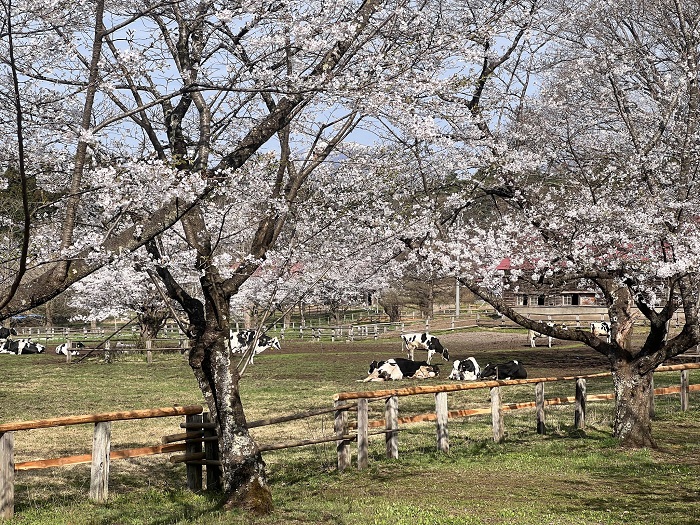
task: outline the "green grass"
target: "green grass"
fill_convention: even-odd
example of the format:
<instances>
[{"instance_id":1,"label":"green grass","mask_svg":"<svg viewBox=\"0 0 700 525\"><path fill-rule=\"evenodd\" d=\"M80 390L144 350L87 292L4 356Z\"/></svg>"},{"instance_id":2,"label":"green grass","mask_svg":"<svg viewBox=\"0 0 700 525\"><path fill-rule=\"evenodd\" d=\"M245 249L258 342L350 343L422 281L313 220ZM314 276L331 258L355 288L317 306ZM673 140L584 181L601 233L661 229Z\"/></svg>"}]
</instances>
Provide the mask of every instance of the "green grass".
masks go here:
<instances>
[{"instance_id":1,"label":"green grass","mask_svg":"<svg viewBox=\"0 0 700 525\"><path fill-rule=\"evenodd\" d=\"M185 469L162 456L116 461L111 464L109 501L101 506L88 501L90 467L85 465L16 473L15 516L6 525L45 524L152 524L262 524L416 525L567 524L673 525L700 523L700 394L692 393L690 411L681 414L677 395L657 398L654 434L660 448L654 450L622 451L611 436L612 409L609 403L589 403L585 433L572 427L573 407L547 407L547 435L536 435L532 410L505 414L506 442L494 444L488 417L450 420L450 454L436 452L434 425L425 423L408 426L399 433L399 460L385 459L383 438L371 438L368 470L349 469L337 473L334 442L265 454L275 507L273 514L263 518L219 509L217 495L191 493L184 489ZM0 356L0 422L96 412L201 403L201 395L182 355L157 356L150 367L143 357L128 357L108 366L95 360L69 365L52 356ZM283 352L262 354L242 380L243 403L249 420L331 405L335 392L372 389L387 385L355 382L365 375L367 362L394 349L379 341L336 345L286 342ZM15 433L17 461L90 452L91 425ZM179 417L113 423L113 448L154 445L162 435L178 432ZM253 430L261 444L333 434L332 414L309 420ZM399 399L400 415L435 410L432 395ZM451 409L488 404L486 390L450 395ZM504 402L534 399L534 386L504 389ZM573 395L573 385L554 383L546 386L546 396ZM656 374L655 386L678 384L678 374ZM590 381L588 392L607 391L610 380ZM382 418L383 403L371 403L371 418ZM497 350L511 354L531 351L521 347ZM691 383L700 383L700 373L692 372Z\"/></svg>"}]
</instances>

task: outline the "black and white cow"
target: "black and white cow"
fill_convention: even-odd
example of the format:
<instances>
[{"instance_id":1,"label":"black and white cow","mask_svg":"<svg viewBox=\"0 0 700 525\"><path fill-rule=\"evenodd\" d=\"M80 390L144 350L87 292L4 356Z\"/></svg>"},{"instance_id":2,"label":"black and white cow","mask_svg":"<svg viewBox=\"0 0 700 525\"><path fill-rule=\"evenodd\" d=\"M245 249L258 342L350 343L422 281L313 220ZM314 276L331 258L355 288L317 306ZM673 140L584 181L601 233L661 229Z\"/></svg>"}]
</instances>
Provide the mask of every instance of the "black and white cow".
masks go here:
<instances>
[{"instance_id":1,"label":"black and white cow","mask_svg":"<svg viewBox=\"0 0 700 525\"><path fill-rule=\"evenodd\" d=\"M69 343L67 342L59 345L55 348L55 353L58 354L67 355L69 347ZM84 344L79 341L74 343L74 348L84 348ZM79 350L70 350L70 356L76 356L80 355Z\"/></svg>"},{"instance_id":2,"label":"black and white cow","mask_svg":"<svg viewBox=\"0 0 700 525\"><path fill-rule=\"evenodd\" d=\"M528 332L528 340L531 347L536 347L536 339L540 337L547 337L548 341L548 347L552 347L552 337L530 329ZM545 324L550 327L554 328L557 327L566 331L568 328L565 324L557 325L554 322L550 321Z\"/></svg>"},{"instance_id":3,"label":"black and white cow","mask_svg":"<svg viewBox=\"0 0 700 525\"><path fill-rule=\"evenodd\" d=\"M434 353L440 353L445 361L449 361L449 353L447 348L443 347L438 338L426 332L423 333L415 333L403 334L401 335L403 348L407 353L408 359L413 360L415 350L427 350L428 354L427 361L428 365Z\"/></svg>"},{"instance_id":4,"label":"black and white cow","mask_svg":"<svg viewBox=\"0 0 700 525\"><path fill-rule=\"evenodd\" d=\"M45 346L27 339L14 340L6 339L0 342L0 353L6 353L18 355L23 354L39 354L45 351Z\"/></svg>"},{"instance_id":5,"label":"black and white cow","mask_svg":"<svg viewBox=\"0 0 700 525\"><path fill-rule=\"evenodd\" d=\"M12 335L18 335L17 331L13 328L0 327L0 339L6 339Z\"/></svg>"},{"instance_id":6,"label":"black and white cow","mask_svg":"<svg viewBox=\"0 0 700 525\"><path fill-rule=\"evenodd\" d=\"M605 337L607 343L611 343L611 325L607 322L593 322L590 324L591 332L595 337Z\"/></svg>"},{"instance_id":7,"label":"black and white cow","mask_svg":"<svg viewBox=\"0 0 700 525\"><path fill-rule=\"evenodd\" d=\"M404 378L424 379L439 376L439 368L435 365L430 365L424 361L417 361L401 358L394 358L383 361L371 361L368 371L368 377L363 380L364 382L371 381L377 381L400 380Z\"/></svg>"},{"instance_id":8,"label":"black and white cow","mask_svg":"<svg viewBox=\"0 0 700 525\"><path fill-rule=\"evenodd\" d=\"M487 364L483 369L479 375L479 378L488 378L493 377L499 380L518 379L527 379L527 373L522 363L516 360L512 360L505 363L495 365Z\"/></svg>"},{"instance_id":9,"label":"black and white cow","mask_svg":"<svg viewBox=\"0 0 700 525\"><path fill-rule=\"evenodd\" d=\"M467 359L461 360L455 360L453 363L453 367L448 379L474 381L478 379L480 372L480 367L474 357L468 357Z\"/></svg>"},{"instance_id":10,"label":"black and white cow","mask_svg":"<svg viewBox=\"0 0 700 525\"><path fill-rule=\"evenodd\" d=\"M248 329L240 331L230 331L229 344L232 352L242 354L247 351L255 339L256 331ZM253 363L254 356L259 354L268 349L275 349L280 350L281 346L278 337L272 338L261 333L258 338L254 351L250 358L250 363Z\"/></svg>"}]
</instances>

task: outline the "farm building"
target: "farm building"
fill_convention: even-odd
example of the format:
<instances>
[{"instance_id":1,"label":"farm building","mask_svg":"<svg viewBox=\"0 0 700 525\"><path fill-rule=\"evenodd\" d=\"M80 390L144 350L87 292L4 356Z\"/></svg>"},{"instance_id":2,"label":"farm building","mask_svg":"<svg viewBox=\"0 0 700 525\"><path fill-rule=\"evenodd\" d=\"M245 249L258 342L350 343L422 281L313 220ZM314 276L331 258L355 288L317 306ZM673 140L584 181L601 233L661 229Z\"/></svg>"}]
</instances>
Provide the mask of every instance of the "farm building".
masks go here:
<instances>
[{"instance_id":1,"label":"farm building","mask_svg":"<svg viewBox=\"0 0 700 525\"><path fill-rule=\"evenodd\" d=\"M569 286L559 289L548 287L546 292L529 279L519 279L517 290L509 289L504 291L504 299L507 305L515 308L524 307L530 308L543 307L605 307L604 299L593 287L587 288ZM496 268L503 273L504 280L508 280L510 273L513 269L510 258L504 258Z\"/></svg>"}]
</instances>

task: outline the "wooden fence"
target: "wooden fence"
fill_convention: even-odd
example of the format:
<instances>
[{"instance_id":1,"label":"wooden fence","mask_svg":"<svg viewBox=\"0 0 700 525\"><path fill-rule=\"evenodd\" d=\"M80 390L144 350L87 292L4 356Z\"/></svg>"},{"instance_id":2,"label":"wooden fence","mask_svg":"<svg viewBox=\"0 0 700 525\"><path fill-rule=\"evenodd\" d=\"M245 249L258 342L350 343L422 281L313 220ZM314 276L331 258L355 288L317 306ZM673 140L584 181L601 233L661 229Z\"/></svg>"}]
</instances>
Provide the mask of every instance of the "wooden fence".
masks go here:
<instances>
[{"instance_id":1,"label":"wooden fence","mask_svg":"<svg viewBox=\"0 0 700 525\"><path fill-rule=\"evenodd\" d=\"M437 449L444 452L449 452L448 419L491 414L494 441L501 442L504 438L504 428L503 411L524 409L535 409L537 433L545 433L545 406L575 404L574 423L577 428L585 428L586 402L614 399L614 394L586 395L586 379L602 377L609 377L611 373L599 373L590 375L552 378L537 378L518 380L496 380L412 387L359 392L347 392L334 395L336 407L335 424L338 469L342 471L351 465L350 440L357 439L357 463L359 470L368 467L368 437L375 434L384 434L386 443L386 457L398 459L398 442L399 424L405 424L429 421L436 421ZM660 366L655 372L681 371L680 386L653 389L653 395L680 394L681 411L688 410L690 392L700 392L700 384L689 385L689 369L700 369L700 364L691 363L682 365ZM489 407L461 410L448 410L448 393L459 391L490 388L491 403ZM433 394L435 398L435 412L399 418L398 397ZM501 388L525 384L535 384L535 402L505 404L501 403ZM575 381L575 396L549 399L544 397L544 384L557 381ZM370 421L368 407L369 400L385 400L384 420ZM343 405L350 400L357 400L357 422L352 426L348 419L348 410ZM350 428L356 427L356 435L350 434ZM385 427L381 430L370 432L371 428Z\"/></svg>"},{"instance_id":2,"label":"wooden fence","mask_svg":"<svg viewBox=\"0 0 700 525\"><path fill-rule=\"evenodd\" d=\"M203 408L199 405L192 405L140 410L71 416L39 420L0 424L0 518L11 518L14 514L14 486L15 472L76 464L91 463L91 477L89 495L92 500L101 502L106 500L108 492L109 468L111 460L137 457L181 451L187 451L188 443L173 443L133 449L111 450L111 422L116 421L202 414ZM15 463L14 458L14 435L17 431L85 424L94 423L93 444L92 454L81 455Z\"/></svg>"},{"instance_id":3,"label":"wooden fence","mask_svg":"<svg viewBox=\"0 0 700 525\"><path fill-rule=\"evenodd\" d=\"M221 486L221 474L216 427L200 405L80 415L40 420L0 424L0 520L14 516L14 486L15 472L78 464L91 463L90 499L101 503L107 499L110 460L138 457L149 455L184 452L170 457L171 463L186 463L187 488L196 491L201 490L205 478L207 490L218 490ZM92 454L80 455L14 463L14 433L18 431L84 424L95 423ZM117 450L110 450L111 421L177 416L186 415L186 420L179 425L185 432L162 436L162 444L149 447ZM303 419L343 410L355 410L358 404L352 403L329 408L314 409L298 413L252 421L247 424L249 429ZM326 437L257 445L261 453L336 441L338 437L334 434ZM354 435L344 435L345 440L354 440Z\"/></svg>"}]
</instances>

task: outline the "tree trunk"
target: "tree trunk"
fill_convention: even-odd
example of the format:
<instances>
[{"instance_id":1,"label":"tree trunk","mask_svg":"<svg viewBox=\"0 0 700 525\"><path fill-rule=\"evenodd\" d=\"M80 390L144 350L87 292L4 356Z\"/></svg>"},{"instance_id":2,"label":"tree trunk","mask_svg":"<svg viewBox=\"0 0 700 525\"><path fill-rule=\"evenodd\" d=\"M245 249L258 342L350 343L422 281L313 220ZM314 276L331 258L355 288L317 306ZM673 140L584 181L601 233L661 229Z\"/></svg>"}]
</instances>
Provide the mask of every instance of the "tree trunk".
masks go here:
<instances>
[{"instance_id":1,"label":"tree trunk","mask_svg":"<svg viewBox=\"0 0 700 525\"><path fill-rule=\"evenodd\" d=\"M390 304L385 303L381 303L384 311L389 318L389 322L395 323L400 322L401 319L400 308L399 304L394 303Z\"/></svg>"},{"instance_id":2,"label":"tree trunk","mask_svg":"<svg viewBox=\"0 0 700 525\"><path fill-rule=\"evenodd\" d=\"M50 327L54 325L54 302L55 301L51 300L45 303L45 312L44 327Z\"/></svg>"},{"instance_id":3,"label":"tree trunk","mask_svg":"<svg viewBox=\"0 0 700 525\"><path fill-rule=\"evenodd\" d=\"M152 340L156 339L159 332L163 327L169 316L169 312L166 310L161 311L156 309L139 312L137 315L140 327L140 339L139 343L142 345L148 340Z\"/></svg>"},{"instance_id":4,"label":"tree trunk","mask_svg":"<svg viewBox=\"0 0 700 525\"><path fill-rule=\"evenodd\" d=\"M265 463L257 446L249 433L239 391L239 375L235 361L225 343L228 327L218 327L212 316L208 316L206 330L196 339L189 361L206 401L213 421L217 424L224 496L224 505L228 508L240 508L259 514L268 514L272 508L272 494L267 482ZM221 312L224 318L228 318L228 312Z\"/></svg>"},{"instance_id":5,"label":"tree trunk","mask_svg":"<svg viewBox=\"0 0 700 525\"><path fill-rule=\"evenodd\" d=\"M652 437L650 412L653 380L653 372L642 375L634 363L618 362L613 368L613 376L615 400L614 436L619 439L623 446L632 448L655 447L655 443Z\"/></svg>"}]
</instances>

